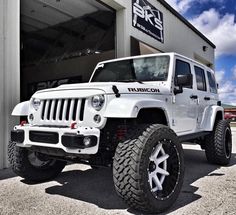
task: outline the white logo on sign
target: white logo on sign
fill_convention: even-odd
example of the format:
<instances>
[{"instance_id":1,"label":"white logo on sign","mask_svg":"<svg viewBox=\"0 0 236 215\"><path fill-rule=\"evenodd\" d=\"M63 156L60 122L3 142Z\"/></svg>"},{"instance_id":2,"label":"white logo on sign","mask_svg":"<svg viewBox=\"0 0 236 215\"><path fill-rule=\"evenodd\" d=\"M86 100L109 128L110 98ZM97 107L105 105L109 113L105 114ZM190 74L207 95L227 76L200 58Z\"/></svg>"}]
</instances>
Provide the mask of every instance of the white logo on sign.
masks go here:
<instances>
[{"instance_id":1,"label":"white logo on sign","mask_svg":"<svg viewBox=\"0 0 236 215\"><path fill-rule=\"evenodd\" d=\"M133 14L134 12L133 25L136 26L137 24L137 18L140 17L141 19L145 19L145 21L149 23L156 28L161 32L161 40L163 40L163 32L162 34L163 28L163 23L161 20L161 15L159 10L155 10L151 9L151 7L147 5L143 6L143 7L139 5L139 0L135 0L137 1L133 4Z\"/></svg>"}]
</instances>

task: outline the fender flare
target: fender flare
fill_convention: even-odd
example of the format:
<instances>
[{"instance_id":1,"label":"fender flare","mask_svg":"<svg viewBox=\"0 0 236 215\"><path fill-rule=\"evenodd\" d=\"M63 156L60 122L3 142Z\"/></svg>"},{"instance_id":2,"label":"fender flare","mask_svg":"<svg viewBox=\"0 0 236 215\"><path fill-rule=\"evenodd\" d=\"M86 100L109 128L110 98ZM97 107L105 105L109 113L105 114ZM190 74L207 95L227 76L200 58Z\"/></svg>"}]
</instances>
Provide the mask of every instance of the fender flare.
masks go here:
<instances>
[{"instance_id":1,"label":"fender flare","mask_svg":"<svg viewBox=\"0 0 236 215\"><path fill-rule=\"evenodd\" d=\"M110 101L105 111L104 116L104 117L109 118L135 118L137 117L140 110L146 108L157 108L162 109L165 113L167 120L168 120L165 110L166 110L166 106L164 102L159 100L149 99L143 100L145 99L138 99L118 98L111 101Z\"/></svg>"},{"instance_id":2,"label":"fender flare","mask_svg":"<svg viewBox=\"0 0 236 215\"><path fill-rule=\"evenodd\" d=\"M202 128L206 131L212 131L214 128L214 126L216 118L218 112L221 112L222 116L222 119L224 119L224 111L223 107L214 105L213 106L209 106L206 108L205 109L203 115L203 121L201 123L201 128Z\"/></svg>"},{"instance_id":3,"label":"fender flare","mask_svg":"<svg viewBox=\"0 0 236 215\"><path fill-rule=\"evenodd\" d=\"M15 106L13 110L11 115L14 116L28 116L29 110L29 103L30 105L29 101L25 101L25 102L20 103Z\"/></svg>"}]
</instances>

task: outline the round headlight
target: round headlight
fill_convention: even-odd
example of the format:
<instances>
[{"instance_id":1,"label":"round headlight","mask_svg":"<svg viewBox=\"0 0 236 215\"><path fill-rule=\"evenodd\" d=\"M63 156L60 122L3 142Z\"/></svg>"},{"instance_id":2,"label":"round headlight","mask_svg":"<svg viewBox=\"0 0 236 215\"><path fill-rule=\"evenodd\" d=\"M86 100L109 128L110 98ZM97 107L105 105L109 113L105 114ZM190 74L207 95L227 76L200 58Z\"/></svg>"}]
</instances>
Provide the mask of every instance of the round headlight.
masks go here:
<instances>
[{"instance_id":1,"label":"round headlight","mask_svg":"<svg viewBox=\"0 0 236 215\"><path fill-rule=\"evenodd\" d=\"M40 99L38 99L34 98L32 101L32 105L35 110L37 111L39 108L41 103Z\"/></svg>"},{"instance_id":2,"label":"round headlight","mask_svg":"<svg viewBox=\"0 0 236 215\"><path fill-rule=\"evenodd\" d=\"M96 95L92 97L91 103L93 108L99 111L103 107L105 99L104 95Z\"/></svg>"}]
</instances>

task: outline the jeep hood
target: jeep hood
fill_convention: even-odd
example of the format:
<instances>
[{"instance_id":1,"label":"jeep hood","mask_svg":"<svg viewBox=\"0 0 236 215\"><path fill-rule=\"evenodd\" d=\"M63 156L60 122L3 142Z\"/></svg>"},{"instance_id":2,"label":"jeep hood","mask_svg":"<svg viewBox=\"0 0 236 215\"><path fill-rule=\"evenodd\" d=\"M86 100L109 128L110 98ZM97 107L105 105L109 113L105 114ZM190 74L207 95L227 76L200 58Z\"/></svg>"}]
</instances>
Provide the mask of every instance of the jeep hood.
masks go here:
<instances>
[{"instance_id":1,"label":"jeep hood","mask_svg":"<svg viewBox=\"0 0 236 215\"><path fill-rule=\"evenodd\" d=\"M95 82L93 83L88 83L72 84L62 85L56 88L48 89L39 91L34 94L33 97L38 97L39 99L42 95L43 98L48 97L54 97L56 93L57 94L61 96L59 97L65 97L62 95L70 93L74 98L73 94L77 94L74 96L78 96L78 92L82 92L80 93L84 96L82 97L87 97L98 94L114 94L114 87L118 90L120 94L135 93L159 93L161 94L170 93L170 91L165 85L167 84L164 82L159 82L161 83L153 82L144 83L134 82L125 83L121 82Z\"/></svg>"}]
</instances>

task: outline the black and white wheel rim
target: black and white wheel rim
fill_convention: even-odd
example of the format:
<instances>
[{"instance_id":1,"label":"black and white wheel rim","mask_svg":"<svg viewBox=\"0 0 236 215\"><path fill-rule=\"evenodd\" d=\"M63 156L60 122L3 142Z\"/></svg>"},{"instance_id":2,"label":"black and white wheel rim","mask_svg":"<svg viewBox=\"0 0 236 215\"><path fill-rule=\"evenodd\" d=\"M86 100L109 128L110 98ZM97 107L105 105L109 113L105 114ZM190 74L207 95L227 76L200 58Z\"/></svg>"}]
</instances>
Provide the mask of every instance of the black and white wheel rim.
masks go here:
<instances>
[{"instance_id":1,"label":"black and white wheel rim","mask_svg":"<svg viewBox=\"0 0 236 215\"><path fill-rule=\"evenodd\" d=\"M161 142L159 142L156 147L154 147L153 151L150 157L149 158L150 163L149 164L148 175L149 179L149 183L151 190L151 192L155 192L159 190L163 190L163 186L162 185L167 175L168 177L169 173L167 170L167 161L169 157L169 155L165 153L165 151L163 147L163 143Z\"/></svg>"},{"instance_id":2,"label":"black and white wheel rim","mask_svg":"<svg viewBox=\"0 0 236 215\"><path fill-rule=\"evenodd\" d=\"M31 165L37 168L44 168L52 165L55 161L51 159L45 159L42 157L41 157L39 153L31 151L29 151L28 154L28 159Z\"/></svg>"},{"instance_id":3,"label":"black and white wheel rim","mask_svg":"<svg viewBox=\"0 0 236 215\"><path fill-rule=\"evenodd\" d=\"M150 190L154 197L163 200L170 197L174 192L176 187L179 182L181 167L180 158L179 153L176 147L170 140L164 139L158 142L156 146L153 149L149 158L149 165L147 170L148 174L148 182Z\"/></svg>"}]
</instances>

